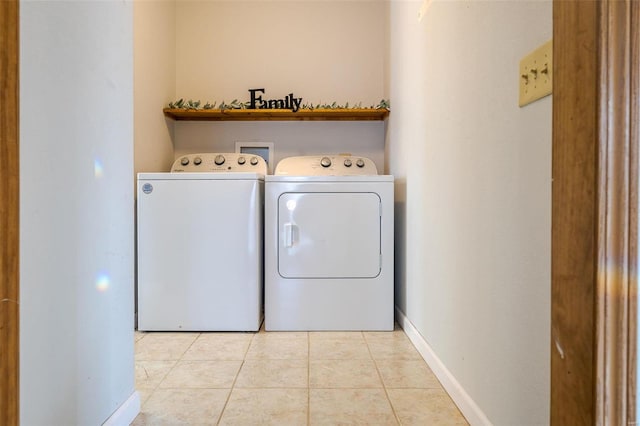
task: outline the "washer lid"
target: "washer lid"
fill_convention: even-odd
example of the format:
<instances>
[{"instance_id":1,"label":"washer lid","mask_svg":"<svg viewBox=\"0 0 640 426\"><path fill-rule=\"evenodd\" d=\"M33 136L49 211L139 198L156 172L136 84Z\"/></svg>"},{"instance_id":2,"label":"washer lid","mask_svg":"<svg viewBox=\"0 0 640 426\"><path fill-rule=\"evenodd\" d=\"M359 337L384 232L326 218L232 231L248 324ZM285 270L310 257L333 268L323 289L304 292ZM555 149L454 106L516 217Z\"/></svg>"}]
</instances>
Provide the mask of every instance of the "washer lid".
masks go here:
<instances>
[{"instance_id":1,"label":"washer lid","mask_svg":"<svg viewBox=\"0 0 640 426\"><path fill-rule=\"evenodd\" d=\"M351 176L374 175L378 174L375 164L371 159L365 157L348 155L318 155L314 156L307 156L289 157L280 161L276 167L274 175L299 176Z\"/></svg>"},{"instance_id":2,"label":"washer lid","mask_svg":"<svg viewBox=\"0 0 640 426\"><path fill-rule=\"evenodd\" d=\"M209 173L205 172L199 173L175 173L159 172L157 173L137 173L138 181L146 181L150 180L165 181L178 181L201 180L219 180L232 181L253 180L264 181L265 177L264 175L257 173Z\"/></svg>"},{"instance_id":3,"label":"washer lid","mask_svg":"<svg viewBox=\"0 0 640 426\"><path fill-rule=\"evenodd\" d=\"M245 173L249 172L258 173L263 175L267 174L267 165L264 159L257 155L241 153L202 153L198 154L190 154L181 156L175 160L170 171L174 173L188 172L197 173L205 172L212 173Z\"/></svg>"}]
</instances>

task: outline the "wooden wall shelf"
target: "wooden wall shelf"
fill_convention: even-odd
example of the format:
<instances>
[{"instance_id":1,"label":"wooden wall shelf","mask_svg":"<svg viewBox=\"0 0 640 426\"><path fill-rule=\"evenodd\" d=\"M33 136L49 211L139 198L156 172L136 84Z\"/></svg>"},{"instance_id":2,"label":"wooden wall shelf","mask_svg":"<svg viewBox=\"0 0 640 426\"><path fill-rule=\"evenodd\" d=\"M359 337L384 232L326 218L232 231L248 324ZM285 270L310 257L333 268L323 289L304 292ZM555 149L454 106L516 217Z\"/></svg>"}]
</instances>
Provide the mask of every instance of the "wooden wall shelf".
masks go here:
<instances>
[{"instance_id":1,"label":"wooden wall shelf","mask_svg":"<svg viewBox=\"0 0 640 426\"><path fill-rule=\"evenodd\" d=\"M296 112L290 110L278 109L226 109L222 111L218 109L204 110L195 110L163 108L164 115L175 120L190 121L366 121L383 120L390 114L388 109L308 109L301 109Z\"/></svg>"}]
</instances>

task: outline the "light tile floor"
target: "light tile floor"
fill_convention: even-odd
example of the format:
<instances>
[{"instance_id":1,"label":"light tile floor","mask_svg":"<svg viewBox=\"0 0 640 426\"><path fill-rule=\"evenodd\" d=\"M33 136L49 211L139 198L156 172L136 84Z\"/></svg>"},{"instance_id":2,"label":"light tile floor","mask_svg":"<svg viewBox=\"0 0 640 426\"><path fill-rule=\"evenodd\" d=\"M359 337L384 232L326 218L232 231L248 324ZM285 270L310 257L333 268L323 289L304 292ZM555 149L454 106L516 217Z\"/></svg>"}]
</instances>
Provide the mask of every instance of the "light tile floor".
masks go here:
<instances>
[{"instance_id":1,"label":"light tile floor","mask_svg":"<svg viewBox=\"0 0 640 426\"><path fill-rule=\"evenodd\" d=\"M135 354L136 387L141 396L142 410L132 425L334 425L338 424L391 425L467 425L466 421L402 330L397 328L392 332L277 332L239 333L181 333L135 332Z\"/></svg>"}]
</instances>

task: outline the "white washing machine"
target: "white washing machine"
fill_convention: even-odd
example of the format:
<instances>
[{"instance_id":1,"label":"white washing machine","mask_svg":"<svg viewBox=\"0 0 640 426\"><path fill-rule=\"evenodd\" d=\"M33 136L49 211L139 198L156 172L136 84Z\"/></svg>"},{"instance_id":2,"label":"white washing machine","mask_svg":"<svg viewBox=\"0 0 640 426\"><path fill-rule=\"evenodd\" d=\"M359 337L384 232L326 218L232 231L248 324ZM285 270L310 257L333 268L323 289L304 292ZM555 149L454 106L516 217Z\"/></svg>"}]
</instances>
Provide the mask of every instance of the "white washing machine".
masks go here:
<instances>
[{"instance_id":1,"label":"white washing machine","mask_svg":"<svg viewBox=\"0 0 640 426\"><path fill-rule=\"evenodd\" d=\"M186 155L176 160L170 173L138 173L137 224L138 228L137 285L138 329L162 331L257 331L262 319L263 282L263 209L264 177L268 168L263 158L256 156L236 153L208 154Z\"/></svg>"},{"instance_id":2,"label":"white washing machine","mask_svg":"<svg viewBox=\"0 0 640 426\"><path fill-rule=\"evenodd\" d=\"M394 176L377 174L376 166L370 159L354 156L306 156L285 158L278 163L274 175L265 178L265 330L392 330L394 326L394 233Z\"/></svg>"}]
</instances>

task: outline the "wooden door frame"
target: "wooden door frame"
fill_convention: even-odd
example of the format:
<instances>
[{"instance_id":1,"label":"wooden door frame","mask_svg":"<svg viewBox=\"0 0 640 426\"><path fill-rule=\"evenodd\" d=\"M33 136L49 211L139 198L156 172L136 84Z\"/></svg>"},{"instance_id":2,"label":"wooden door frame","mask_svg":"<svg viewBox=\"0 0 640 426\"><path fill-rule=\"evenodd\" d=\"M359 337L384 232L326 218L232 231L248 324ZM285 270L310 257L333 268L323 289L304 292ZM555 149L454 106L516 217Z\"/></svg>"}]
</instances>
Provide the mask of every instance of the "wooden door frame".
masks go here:
<instances>
[{"instance_id":1,"label":"wooden door frame","mask_svg":"<svg viewBox=\"0 0 640 426\"><path fill-rule=\"evenodd\" d=\"M599 131L598 228L596 320L596 402L595 419L597 424L627 424L636 422L636 355L638 243L638 152L640 111L639 107L640 57L640 8L636 0L628 1L608 1L600 3L599 30Z\"/></svg>"},{"instance_id":2,"label":"wooden door frame","mask_svg":"<svg viewBox=\"0 0 640 426\"><path fill-rule=\"evenodd\" d=\"M551 369L551 424L613 424L617 426L636 422L636 367L637 288L638 142L640 61L639 42L640 8L635 0L568 1L555 0L553 8L554 46L552 240Z\"/></svg>"},{"instance_id":3,"label":"wooden door frame","mask_svg":"<svg viewBox=\"0 0 640 426\"><path fill-rule=\"evenodd\" d=\"M18 0L2 1L0 3L0 340L2 349L0 351L0 425L19 425L19 232L19 105L19 5Z\"/></svg>"}]
</instances>

